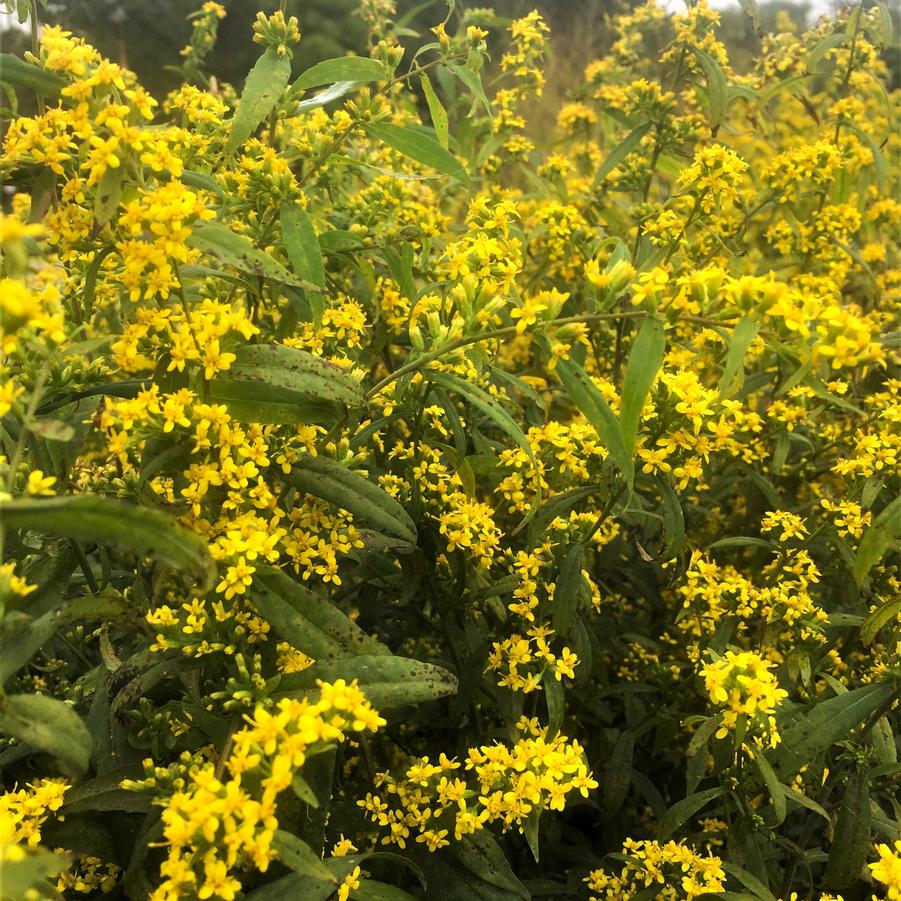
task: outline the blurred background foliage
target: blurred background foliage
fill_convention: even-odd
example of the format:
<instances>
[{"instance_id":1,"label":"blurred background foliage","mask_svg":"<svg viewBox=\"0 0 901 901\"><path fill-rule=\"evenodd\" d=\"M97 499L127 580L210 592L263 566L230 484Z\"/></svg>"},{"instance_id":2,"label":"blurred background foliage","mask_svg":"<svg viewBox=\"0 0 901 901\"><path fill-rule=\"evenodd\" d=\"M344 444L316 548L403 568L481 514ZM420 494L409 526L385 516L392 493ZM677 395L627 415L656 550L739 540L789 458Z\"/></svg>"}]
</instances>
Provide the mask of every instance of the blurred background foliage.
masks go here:
<instances>
[{"instance_id":1,"label":"blurred background foliage","mask_svg":"<svg viewBox=\"0 0 901 901\"><path fill-rule=\"evenodd\" d=\"M83 36L106 56L135 71L145 86L159 97L181 81L175 69L181 63L180 50L187 42L192 28L187 16L201 6L201 0L49 0L43 17ZM555 122L557 110L566 97L567 86L577 83L585 65L603 55L608 35L606 19L635 5L632 0L488 0L494 12L495 47L507 22L537 8L552 26L552 40L546 72L547 84L541 106L546 112L531 110L531 120L540 129ZM293 60L296 74L321 60L351 52L366 53L366 28L358 12L361 0L287 0L287 12L299 17L303 38ZM218 78L240 88L258 49L247 40L255 14L261 8L268 13L278 8L278 0L219 0L229 13L219 26L219 38L207 66ZM758 49L759 38L749 17L737 5L721 10L720 37L729 49L731 64L738 73L746 70ZM399 39L412 45L445 17L447 7L444 0L398 0ZM766 32L811 24L828 6L787 0L759 0L761 31ZM30 38L24 30L9 28L0 34L4 51L17 53L30 48ZM886 55L893 88L901 86L901 54L897 39ZM900 4L892 3L896 36L901 32ZM456 16L464 5L470 10L483 4L457 4ZM842 4L836 0L825 0L838 9Z\"/></svg>"}]
</instances>

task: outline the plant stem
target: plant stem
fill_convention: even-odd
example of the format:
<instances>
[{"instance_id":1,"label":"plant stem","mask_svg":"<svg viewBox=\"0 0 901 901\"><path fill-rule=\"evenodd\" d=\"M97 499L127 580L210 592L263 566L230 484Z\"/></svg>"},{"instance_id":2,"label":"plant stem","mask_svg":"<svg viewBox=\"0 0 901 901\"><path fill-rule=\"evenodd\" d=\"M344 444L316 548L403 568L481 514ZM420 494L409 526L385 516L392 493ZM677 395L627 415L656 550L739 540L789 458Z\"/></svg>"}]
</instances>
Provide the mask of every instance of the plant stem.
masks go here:
<instances>
[{"instance_id":1,"label":"plant stem","mask_svg":"<svg viewBox=\"0 0 901 901\"><path fill-rule=\"evenodd\" d=\"M30 24L32 47L32 52L37 59L40 53L39 23L37 7L37 0L31 0L31 7ZM44 115L46 111L44 100L42 95L38 89L36 89L37 110L40 116Z\"/></svg>"}]
</instances>

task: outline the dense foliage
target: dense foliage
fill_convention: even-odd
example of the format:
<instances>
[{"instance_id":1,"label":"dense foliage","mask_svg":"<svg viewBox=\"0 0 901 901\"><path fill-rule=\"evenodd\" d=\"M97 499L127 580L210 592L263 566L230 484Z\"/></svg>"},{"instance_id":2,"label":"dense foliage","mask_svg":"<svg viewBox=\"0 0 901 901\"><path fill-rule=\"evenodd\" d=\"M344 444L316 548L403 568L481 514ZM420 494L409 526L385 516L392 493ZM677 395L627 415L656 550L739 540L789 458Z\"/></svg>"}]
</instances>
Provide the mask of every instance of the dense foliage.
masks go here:
<instances>
[{"instance_id":1,"label":"dense foliage","mask_svg":"<svg viewBox=\"0 0 901 901\"><path fill-rule=\"evenodd\" d=\"M5 184L0 292L0 640L0 845L3 898L245 899L511 901L518 898L836 900L901 897L897 707L901 685L899 287L898 136L879 49L892 40L886 7L856 8L805 33L766 33L751 73L734 72L703 0L672 18L651 2L609 22L614 37L559 111L555 134L530 133L526 115L542 92L547 26L537 12L513 22L505 37L488 11L454 12L405 54L389 2L363 0L371 54L324 61L291 80L301 23L278 12L252 23L259 56L239 92L209 76L208 59L224 9L208 1L194 18L179 89L157 100L131 74L61 28L45 26L31 55L0 58L9 101L38 93L36 116L8 114L0 168Z\"/></svg>"}]
</instances>

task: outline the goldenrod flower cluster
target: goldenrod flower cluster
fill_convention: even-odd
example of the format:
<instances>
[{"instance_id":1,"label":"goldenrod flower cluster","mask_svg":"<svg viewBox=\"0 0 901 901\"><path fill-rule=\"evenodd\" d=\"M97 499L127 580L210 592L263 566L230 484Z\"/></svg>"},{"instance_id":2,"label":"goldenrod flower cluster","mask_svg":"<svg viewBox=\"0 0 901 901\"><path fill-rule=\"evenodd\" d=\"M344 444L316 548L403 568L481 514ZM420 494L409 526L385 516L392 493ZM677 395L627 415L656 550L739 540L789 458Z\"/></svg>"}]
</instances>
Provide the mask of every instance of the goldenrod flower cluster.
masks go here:
<instances>
[{"instance_id":1,"label":"goldenrod flower cluster","mask_svg":"<svg viewBox=\"0 0 901 901\"><path fill-rule=\"evenodd\" d=\"M593 901L629 901L647 896L647 890L652 889L655 897L661 901L688 901L699 896L724 890L726 876L720 857L701 854L680 842L636 841L629 839L623 844L622 853L626 859L618 873L614 875L602 870L593 871L585 878Z\"/></svg>"},{"instance_id":2,"label":"goldenrod flower cluster","mask_svg":"<svg viewBox=\"0 0 901 901\"><path fill-rule=\"evenodd\" d=\"M517 726L524 735L513 746L498 743L470 749L464 763L441 754L435 763L425 756L409 765L401 779L386 773L380 774L376 782L383 791L379 794L368 793L358 804L382 833L381 842L404 848L411 837L432 852L450 844L449 836L459 839L497 822L504 831L514 828L522 832L532 811L563 810L568 795L575 791L585 798L598 784L584 763L584 752L579 743L559 734L552 738L534 721L524 718Z\"/></svg>"},{"instance_id":3,"label":"goldenrod flower cluster","mask_svg":"<svg viewBox=\"0 0 901 901\"><path fill-rule=\"evenodd\" d=\"M355 684L340 679L331 684L319 681L317 701L282 699L274 711L258 708L246 727L235 734L223 766L205 762L190 767L182 777L156 771L152 760L145 761L148 778L123 784L134 790L171 792L162 803L163 840L168 851L160 870L163 880L152 896L155 901L172 901L192 895L202 899L233 900L242 887L238 874L249 866L265 873L275 854L272 845L278 825L276 801L311 756L357 733L376 730L386 724Z\"/></svg>"},{"instance_id":4,"label":"goldenrod flower cluster","mask_svg":"<svg viewBox=\"0 0 901 901\"><path fill-rule=\"evenodd\" d=\"M582 75L561 86L555 76L576 54L536 10L506 23L489 9L465 8L426 29L418 52L393 0L362 0L368 56L335 58L303 77L297 47L316 19L268 10L242 25L260 66L239 91L210 71L226 3L199 2L176 88L154 98L131 72L59 26L41 26L35 47L8 73L21 111L3 122L0 229L0 715L0 843L5 865L35 866L35 891L73 896L142 892L155 901L292 895L303 878L337 901L380 896L382 877L413 895L420 868L426 883L565 893L582 877L597 901L745 893L835 901L845 810L872 811L870 848L856 843L845 897L901 896L901 846L892 846L901 663L898 557L901 433L898 91L891 90L891 11L874 2L802 28L761 8L753 49L733 47L725 17L702 0L673 15L653 0L605 18ZM825 703L830 725L796 740ZM666 812L690 796L685 815L668 831ZM300 862L285 849L302 835L310 853ZM144 758L145 779L123 769Z\"/></svg>"},{"instance_id":5,"label":"goldenrod flower cluster","mask_svg":"<svg viewBox=\"0 0 901 901\"><path fill-rule=\"evenodd\" d=\"M725 738L730 732L736 732L740 717L747 730L747 735L765 746L774 747L780 742L774 714L788 693L779 687L778 682L771 671L771 665L754 652L727 651L724 657L703 666L702 674L712 702L722 709L723 726L717 732L717 738Z\"/></svg>"}]
</instances>

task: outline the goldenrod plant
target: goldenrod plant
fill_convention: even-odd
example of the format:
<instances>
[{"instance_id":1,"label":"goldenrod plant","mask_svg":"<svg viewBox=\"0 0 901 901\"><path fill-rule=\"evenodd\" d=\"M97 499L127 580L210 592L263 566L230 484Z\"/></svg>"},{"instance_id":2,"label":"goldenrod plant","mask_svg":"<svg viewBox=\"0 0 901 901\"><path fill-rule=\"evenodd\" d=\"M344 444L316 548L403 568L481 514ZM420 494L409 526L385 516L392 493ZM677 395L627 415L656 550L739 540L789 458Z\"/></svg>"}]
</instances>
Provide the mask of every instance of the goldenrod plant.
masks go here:
<instances>
[{"instance_id":1,"label":"goldenrod plant","mask_svg":"<svg viewBox=\"0 0 901 901\"><path fill-rule=\"evenodd\" d=\"M854 5L808 29L763 33L751 69L734 70L706 0L673 15L651 1L609 17L606 42L558 111L555 133L529 126L543 89L550 28L536 11L509 23L485 9L428 7L435 27L417 34L387 0L361 0L370 51L294 68L305 22L271 7L245 26L260 55L241 86L223 83L207 68L226 6L207 1L193 16L178 89L156 98L132 74L59 26L40 26L38 4L12 3L32 23L33 51L0 57L5 96L0 233L0 897L232 901L502 901L551 897L622 901L856 901L901 897L898 712L901 689L899 258L899 135L883 50L894 42L887 5Z\"/></svg>"}]
</instances>

